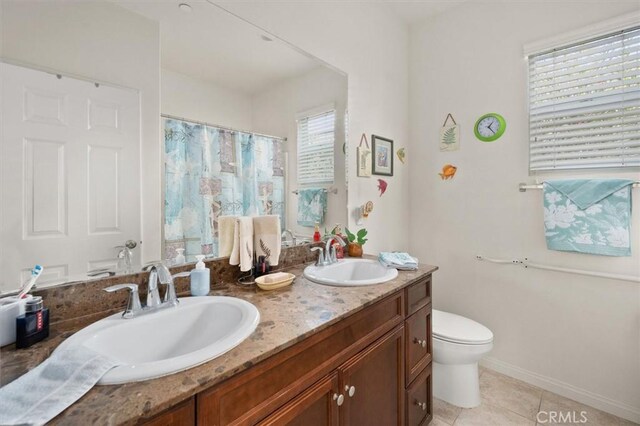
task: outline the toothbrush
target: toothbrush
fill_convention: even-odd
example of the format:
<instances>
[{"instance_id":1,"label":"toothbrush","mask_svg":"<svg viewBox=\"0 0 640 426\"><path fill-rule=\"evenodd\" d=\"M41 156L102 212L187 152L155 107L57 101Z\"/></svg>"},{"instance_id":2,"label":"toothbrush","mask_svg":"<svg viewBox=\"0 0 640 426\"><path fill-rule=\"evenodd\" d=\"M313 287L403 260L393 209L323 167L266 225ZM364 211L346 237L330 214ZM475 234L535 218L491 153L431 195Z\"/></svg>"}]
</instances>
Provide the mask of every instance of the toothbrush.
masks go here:
<instances>
[{"instance_id":1,"label":"toothbrush","mask_svg":"<svg viewBox=\"0 0 640 426\"><path fill-rule=\"evenodd\" d=\"M31 272L31 278L27 284L20 292L17 297L18 299L26 297L28 292L30 291L35 284L36 281L42 273L43 269L44 268L40 265L35 265Z\"/></svg>"}]
</instances>

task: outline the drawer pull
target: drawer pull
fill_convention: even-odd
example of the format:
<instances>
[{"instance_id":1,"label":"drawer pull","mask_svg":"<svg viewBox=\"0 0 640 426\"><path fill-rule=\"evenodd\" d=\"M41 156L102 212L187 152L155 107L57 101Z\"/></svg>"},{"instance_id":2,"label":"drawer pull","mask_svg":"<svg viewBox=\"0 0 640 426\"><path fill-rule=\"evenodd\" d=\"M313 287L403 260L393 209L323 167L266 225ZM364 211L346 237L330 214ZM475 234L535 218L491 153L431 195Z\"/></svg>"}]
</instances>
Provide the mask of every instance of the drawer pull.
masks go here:
<instances>
[{"instance_id":1,"label":"drawer pull","mask_svg":"<svg viewBox=\"0 0 640 426\"><path fill-rule=\"evenodd\" d=\"M349 397L353 397L355 393L355 386L350 386L346 385L345 388L345 393L346 391Z\"/></svg>"},{"instance_id":2,"label":"drawer pull","mask_svg":"<svg viewBox=\"0 0 640 426\"><path fill-rule=\"evenodd\" d=\"M427 407L427 403L425 402L420 402L417 400L415 400L415 405L416 405L422 409L422 411L426 411Z\"/></svg>"},{"instance_id":3,"label":"drawer pull","mask_svg":"<svg viewBox=\"0 0 640 426\"><path fill-rule=\"evenodd\" d=\"M337 405L340 406L344 403L344 395L340 394L339 395L334 393L333 398L334 401L337 401Z\"/></svg>"},{"instance_id":4,"label":"drawer pull","mask_svg":"<svg viewBox=\"0 0 640 426\"><path fill-rule=\"evenodd\" d=\"M426 348L427 344L427 341L425 340L421 340L415 337L414 342L415 343L422 347L422 348Z\"/></svg>"}]
</instances>

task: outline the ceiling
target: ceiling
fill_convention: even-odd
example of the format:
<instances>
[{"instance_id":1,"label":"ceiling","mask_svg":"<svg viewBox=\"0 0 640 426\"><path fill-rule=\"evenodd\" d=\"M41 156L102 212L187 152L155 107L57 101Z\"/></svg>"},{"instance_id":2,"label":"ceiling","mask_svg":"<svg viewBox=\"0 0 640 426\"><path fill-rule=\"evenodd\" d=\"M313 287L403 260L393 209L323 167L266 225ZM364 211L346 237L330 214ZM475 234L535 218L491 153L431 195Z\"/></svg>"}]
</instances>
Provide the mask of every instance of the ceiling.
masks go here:
<instances>
[{"instance_id":1,"label":"ceiling","mask_svg":"<svg viewBox=\"0 0 640 426\"><path fill-rule=\"evenodd\" d=\"M265 41L262 37L268 35L257 28L202 0L160 1L156 2L145 0L112 0L118 5L160 23L161 59L161 67L251 95L262 91L281 81L303 75L320 66L320 62L299 52L277 40ZM186 12L177 7L181 3L188 3L191 7L191 12Z\"/></svg>"},{"instance_id":2,"label":"ceiling","mask_svg":"<svg viewBox=\"0 0 640 426\"><path fill-rule=\"evenodd\" d=\"M381 0L370 0L377 3L382 7L390 11L410 25L416 23L424 21L434 16L447 10L458 6L467 1L467 0Z\"/></svg>"}]
</instances>

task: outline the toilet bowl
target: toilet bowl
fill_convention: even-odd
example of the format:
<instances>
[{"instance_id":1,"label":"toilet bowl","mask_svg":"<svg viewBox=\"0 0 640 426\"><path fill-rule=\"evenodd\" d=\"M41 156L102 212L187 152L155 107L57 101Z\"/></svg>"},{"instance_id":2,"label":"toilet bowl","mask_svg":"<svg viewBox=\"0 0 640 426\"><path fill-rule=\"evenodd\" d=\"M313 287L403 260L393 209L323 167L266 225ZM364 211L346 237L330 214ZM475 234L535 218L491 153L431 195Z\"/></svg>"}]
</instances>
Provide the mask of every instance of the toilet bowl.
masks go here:
<instances>
[{"instance_id":1,"label":"toilet bowl","mask_svg":"<svg viewBox=\"0 0 640 426\"><path fill-rule=\"evenodd\" d=\"M434 396L458 407L469 408L479 406L481 401L480 397L478 367L479 360L493 348L493 333L485 326L462 316L433 309L432 314L433 356L433 388Z\"/></svg>"}]
</instances>

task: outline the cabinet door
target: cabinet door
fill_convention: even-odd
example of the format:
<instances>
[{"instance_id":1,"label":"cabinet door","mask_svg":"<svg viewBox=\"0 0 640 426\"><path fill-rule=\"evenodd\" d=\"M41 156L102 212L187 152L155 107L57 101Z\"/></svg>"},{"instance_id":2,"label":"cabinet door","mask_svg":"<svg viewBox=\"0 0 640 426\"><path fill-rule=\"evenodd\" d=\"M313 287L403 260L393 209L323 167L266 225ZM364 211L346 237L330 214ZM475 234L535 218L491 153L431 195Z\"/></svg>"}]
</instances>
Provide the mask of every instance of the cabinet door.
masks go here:
<instances>
[{"instance_id":1,"label":"cabinet door","mask_svg":"<svg viewBox=\"0 0 640 426\"><path fill-rule=\"evenodd\" d=\"M338 380L338 374L334 373L329 376L321 380L303 393L279 409L273 414L258 424L262 426L282 425L295 426L334 426L338 424L338 399L339 395ZM343 401L344 395L339 400Z\"/></svg>"},{"instance_id":2,"label":"cabinet door","mask_svg":"<svg viewBox=\"0 0 640 426\"><path fill-rule=\"evenodd\" d=\"M191 398L171 408L147 421L142 421L141 424L148 426L193 426L196 424L195 415L195 398Z\"/></svg>"},{"instance_id":3,"label":"cabinet door","mask_svg":"<svg viewBox=\"0 0 640 426\"><path fill-rule=\"evenodd\" d=\"M400 327L377 341L343 365L340 369L340 393L344 395L344 402L340 411L340 424L357 426L362 425L381 425L390 426L403 424L404 410L404 368L403 345L403 328Z\"/></svg>"}]
</instances>

